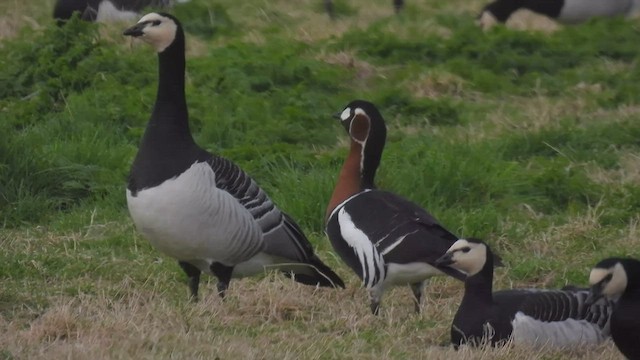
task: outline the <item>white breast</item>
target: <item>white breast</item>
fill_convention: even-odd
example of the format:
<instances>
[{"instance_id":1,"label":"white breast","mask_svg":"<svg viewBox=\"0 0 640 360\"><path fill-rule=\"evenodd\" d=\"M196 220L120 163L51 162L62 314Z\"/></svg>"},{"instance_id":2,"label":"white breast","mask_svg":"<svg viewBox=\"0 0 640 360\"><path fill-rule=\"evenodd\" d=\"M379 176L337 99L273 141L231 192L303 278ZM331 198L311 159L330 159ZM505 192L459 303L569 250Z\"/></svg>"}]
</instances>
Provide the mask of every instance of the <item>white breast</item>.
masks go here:
<instances>
[{"instance_id":1,"label":"white breast","mask_svg":"<svg viewBox=\"0 0 640 360\"><path fill-rule=\"evenodd\" d=\"M563 321L551 322L545 322L534 319L519 311L512 322L513 330L512 334L514 343L537 347L546 346L558 347L573 346L584 344L597 344L605 340L606 338L602 331L597 325L584 320L567 319Z\"/></svg>"},{"instance_id":2,"label":"white breast","mask_svg":"<svg viewBox=\"0 0 640 360\"><path fill-rule=\"evenodd\" d=\"M249 212L238 201L225 191L218 189L215 185L215 174L207 163L196 163L178 177L166 181L158 186L139 191L135 197L127 190L127 200L129 211L138 230L160 251L179 260L207 259L207 263L215 261L228 265L232 265L249 259L260 251L263 247L262 231Z\"/></svg>"},{"instance_id":3,"label":"white breast","mask_svg":"<svg viewBox=\"0 0 640 360\"><path fill-rule=\"evenodd\" d=\"M405 264L387 263L387 277L385 280L385 285L404 285L416 283L423 281L431 277L444 274L440 270L424 262L414 262Z\"/></svg>"},{"instance_id":4,"label":"white breast","mask_svg":"<svg viewBox=\"0 0 640 360\"><path fill-rule=\"evenodd\" d=\"M600 16L607 17L619 15L623 15L632 10L633 0L565 0L565 3L558 17L558 21L565 23L577 23L585 21L591 18Z\"/></svg>"}]
</instances>

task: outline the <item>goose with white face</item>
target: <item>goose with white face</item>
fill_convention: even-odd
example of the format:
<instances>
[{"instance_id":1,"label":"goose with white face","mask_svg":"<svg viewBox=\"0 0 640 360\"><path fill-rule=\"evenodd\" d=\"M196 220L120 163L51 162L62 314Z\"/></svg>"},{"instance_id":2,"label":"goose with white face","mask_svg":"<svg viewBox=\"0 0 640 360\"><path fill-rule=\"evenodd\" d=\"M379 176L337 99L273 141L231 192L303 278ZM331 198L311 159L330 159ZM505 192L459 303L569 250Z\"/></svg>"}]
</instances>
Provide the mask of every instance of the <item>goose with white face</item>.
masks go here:
<instances>
[{"instance_id":1,"label":"goose with white face","mask_svg":"<svg viewBox=\"0 0 640 360\"><path fill-rule=\"evenodd\" d=\"M483 268L486 262L487 256L487 247L483 243L473 242L464 239L460 239L453 244L442 257L441 257L436 261L436 265L441 266L448 266L461 271L467 274L467 276L472 276L480 272Z\"/></svg>"},{"instance_id":2,"label":"goose with white face","mask_svg":"<svg viewBox=\"0 0 640 360\"><path fill-rule=\"evenodd\" d=\"M598 267L593 268L590 274L589 281L591 288L590 301L594 301L603 296L607 297L609 299L617 299L623 294L627 286L628 280L626 272L623 266L620 262L617 262L608 268Z\"/></svg>"},{"instance_id":3,"label":"goose with white face","mask_svg":"<svg viewBox=\"0 0 640 360\"><path fill-rule=\"evenodd\" d=\"M178 26L173 18L156 13L149 13L141 18L136 25L129 28L122 33L125 35L140 39L152 45L156 51L160 53L166 49L175 39L178 27Z\"/></svg>"}]
</instances>

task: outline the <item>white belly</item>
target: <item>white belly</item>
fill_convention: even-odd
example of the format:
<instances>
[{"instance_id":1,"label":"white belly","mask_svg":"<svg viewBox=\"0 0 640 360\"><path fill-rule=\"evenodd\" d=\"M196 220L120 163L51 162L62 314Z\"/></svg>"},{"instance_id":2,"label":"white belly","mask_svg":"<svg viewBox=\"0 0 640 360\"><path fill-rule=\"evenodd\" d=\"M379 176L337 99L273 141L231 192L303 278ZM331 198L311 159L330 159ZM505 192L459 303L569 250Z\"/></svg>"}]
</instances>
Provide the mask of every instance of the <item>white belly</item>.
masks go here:
<instances>
[{"instance_id":1,"label":"white belly","mask_svg":"<svg viewBox=\"0 0 640 360\"><path fill-rule=\"evenodd\" d=\"M413 262L415 263L399 264L391 263L387 265L387 276L384 282L387 285L406 285L421 282L431 277L444 274L441 271L426 263L418 262Z\"/></svg>"},{"instance_id":2,"label":"white belly","mask_svg":"<svg viewBox=\"0 0 640 360\"><path fill-rule=\"evenodd\" d=\"M185 261L206 259L206 263L220 262L226 265L233 265L249 259L263 249L262 231L251 215L238 201L225 191L218 189L215 185L215 174L207 163L196 163L178 177L166 181L158 186L139 191L135 197L127 189L127 200L129 211L137 228L150 242L156 249L176 259Z\"/></svg>"}]
</instances>

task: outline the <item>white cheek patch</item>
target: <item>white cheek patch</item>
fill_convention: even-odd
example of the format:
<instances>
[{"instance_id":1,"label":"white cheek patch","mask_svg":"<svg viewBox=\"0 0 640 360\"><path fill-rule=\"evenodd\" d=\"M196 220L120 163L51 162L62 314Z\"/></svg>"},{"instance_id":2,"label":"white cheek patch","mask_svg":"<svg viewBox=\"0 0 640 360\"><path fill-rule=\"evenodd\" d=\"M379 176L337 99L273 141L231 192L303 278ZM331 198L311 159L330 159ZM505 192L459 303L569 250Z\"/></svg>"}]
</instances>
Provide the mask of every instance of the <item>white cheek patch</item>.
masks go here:
<instances>
[{"instance_id":1,"label":"white cheek patch","mask_svg":"<svg viewBox=\"0 0 640 360\"><path fill-rule=\"evenodd\" d=\"M596 268L591 271L589 279L589 284L592 286L602 281L610 272L608 269Z\"/></svg>"},{"instance_id":2,"label":"white cheek patch","mask_svg":"<svg viewBox=\"0 0 640 360\"><path fill-rule=\"evenodd\" d=\"M350 116L351 112L350 108L345 108L347 109L344 109L340 116L340 117L342 121L346 121Z\"/></svg>"},{"instance_id":3,"label":"white cheek patch","mask_svg":"<svg viewBox=\"0 0 640 360\"><path fill-rule=\"evenodd\" d=\"M617 263L614 267L613 272L613 276L609 282L603 290L603 294L610 298L616 297L622 294L626 289L628 281L626 273L621 263Z\"/></svg>"},{"instance_id":4,"label":"white cheek patch","mask_svg":"<svg viewBox=\"0 0 640 360\"><path fill-rule=\"evenodd\" d=\"M459 239L461 240L457 240L449 249L448 252L451 252L465 247L469 246L469 242L468 241L464 239Z\"/></svg>"},{"instance_id":5,"label":"white cheek patch","mask_svg":"<svg viewBox=\"0 0 640 360\"><path fill-rule=\"evenodd\" d=\"M148 24L144 29L141 39L153 46L156 52L162 52L174 41L177 30L177 24L171 19L160 15L156 13L149 13L140 19L139 23L147 21L160 21L159 25Z\"/></svg>"},{"instance_id":6,"label":"white cheek patch","mask_svg":"<svg viewBox=\"0 0 640 360\"><path fill-rule=\"evenodd\" d=\"M480 272L484 266L486 262L487 255L486 246L477 246L468 253L469 257L469 264L467 273L470 277Z\"/></svg>"},{"instance_id":7,"label":"white cheek patch","mask_svg":"<svg viewBox=\"0 0 640 360\"><path fill-rule=\"evenodd\" d=\"M467 240L461 239L454 243L448 251L449 253L453 252L452 259L455 263L450 266L458 270L465 272L468 276L472 276L481 271L485 264L487 255L486 246L481 244L469 243ZM470 251L465 253L461 249L469 246Z\"/></svg>"}]
</instances>

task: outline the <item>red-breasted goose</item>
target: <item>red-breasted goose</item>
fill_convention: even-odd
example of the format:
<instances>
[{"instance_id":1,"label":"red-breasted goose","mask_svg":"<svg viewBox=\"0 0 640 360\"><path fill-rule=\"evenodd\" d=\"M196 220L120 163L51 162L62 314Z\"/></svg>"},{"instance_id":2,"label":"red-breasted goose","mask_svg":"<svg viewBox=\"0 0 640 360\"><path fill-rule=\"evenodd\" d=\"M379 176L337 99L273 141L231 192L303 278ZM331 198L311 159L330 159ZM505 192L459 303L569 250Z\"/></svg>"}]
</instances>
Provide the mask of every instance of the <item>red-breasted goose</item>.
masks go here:
<instances>
[{"instance_id":1,"label":"red-breasted goose","mask_svg":"<svg viewBox=\"0 0 640 360\"><path fill-rule=\"evenodd\" d=\"M195 143L190 132L185 93L185 42L184 33L179 21L171 15L162 13L148 13L138 23L125 31L124 35L139 38L148 43L157 51L159 62L159 82L155 105L130 172L127 189L127 200L129 211L138 230L161 252L176 259L189 278L189 285L193 298L197 297L201 271L218 277L218 292L223 296L231 278L249 276L262 272L267 268L276 268L303 284L337 287L344 287L342 280L314 254L312 247L302 231L290 216L280 211L256 182L231 161L209 153Z\"/></svg>"},{"instance_id":2,"label":"red-breasted goose","mask_svg":"<svg viewBox=\"0 0 640 360\"><path fill-rule=\"evenodd\" d=\"M88 21L106 22L111 21L132 21L139 17L139 12L147 7L166 8L171 6L175 3L187 2L190 0L57 0L54 7L53 18L59 20L69 20L74 12L78 12L81 19Z\"/></svg>"},{"instance_id":3,"label":"red-breasted goose","mask_svg":"<svg viewBox=\"0 0 640 360\"><path fill-rule=\"evenodd\" d=\"M589 280L591 287L591 301L595 301L601 297L606 297L617 301L611 317L611 336L618 349L629 359L636 360L640 359L640 261L629 258L608 258L598 263L591 271Z\"/></svg>"},{"instance_id":4,"label":"red-breasted goose","mask_svg":"<svg viewBox=\"0 0 640 360\"><path fill-rule=\"evenodd\" d=\"M505 23L513 13L520 9L526 9L556 20L561 23L568 24L575 24L584 22L596 17L630 16L636 13L640 8L640 0L495 0L485 6L478 18L478 24L485 29L489 28L497 23Z\"/></svg>"},{"instance_id":5,"label":"red-breasted goose","mask_svg":"<svg viewBox=\"0 0 640 360\"><path fill-rule=\"evenodd\" d=\"M456 348L460 345L482 345L487 344L502 345L512 338L514 343L537 347L546 346L556 346L560 347L599 343L608 338L610 316L613 309L613 302L602 299L594 303L587 303L589 290L570 286L557 290L535 289L515 289L492 292L492 285L494 265L494 256L488 244L476 239L462 239L454 243L448 251L437 261L438 265L451 267L467 273L464 296L455 316L451 328L451 341Z\"/></svg>"},{"instance_id":6,"label":"red-breasted goose","mask_svg":"<svg viewBox=\"0 0 640 360\"><path fill-rule=\"evenodd\" d=\"M342 259L362 280L369 292L372 313L377 314L384 289L394 285L410 285L414 295L415 308L419 313L424 281L432 276L447 274L461 280L465 277L459 271L448 268L439 269L434 266L435 260L443 254L458 238L441 225L432 215L417 205L393 193L375 189L374 177L380 162L386 139L386 127L382 115L372 103L361 100L350 102L338 117L351 139L350 150L341 171L326 213L326 232L334 248Z\"/></svg>"}]
</instances>

